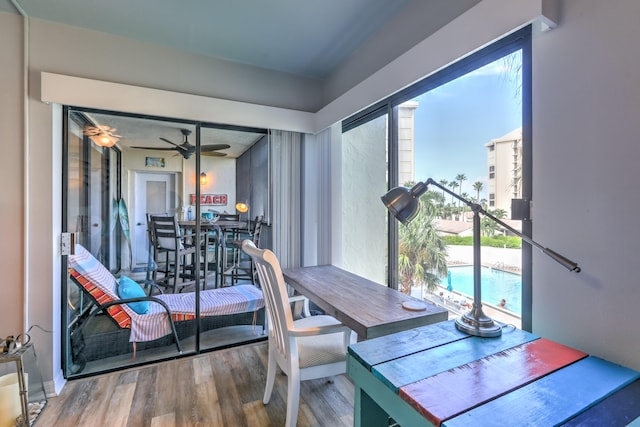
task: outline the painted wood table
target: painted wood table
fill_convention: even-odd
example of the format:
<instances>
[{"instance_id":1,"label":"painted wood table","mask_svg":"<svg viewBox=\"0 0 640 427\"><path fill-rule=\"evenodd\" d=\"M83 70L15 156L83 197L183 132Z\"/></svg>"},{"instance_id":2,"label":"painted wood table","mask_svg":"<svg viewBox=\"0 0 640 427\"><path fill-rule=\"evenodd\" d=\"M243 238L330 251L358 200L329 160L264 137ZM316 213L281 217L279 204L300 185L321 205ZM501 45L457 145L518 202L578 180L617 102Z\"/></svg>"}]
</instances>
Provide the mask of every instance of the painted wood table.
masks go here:
<instances>
[{"instance_id":1,"label":"painted wood table","mask_svg":"<svg viewBox=\"0 0 640 427\"><path fill-rule=\"evenodd\" d=\"M404 427L433 426L457 427L464 426L625 426L631 423L640 425L640 373L524 331L507 327L499 338L472 337L457 330L451 320L353 344L349 348L347 372L354 381L355 389L354 426L365 427L387 426L397 424Z\"/></svg>"},{"instance_id":2,"label":"painted wood table","mask_svg":"<svg viewBox=\"0 0 640 427\"><path fill-rule=\"evenodd\" d=\"M448 318L447 310L430 303L425 303L425 309L420 311L404 309L403 304L420 303L420 300L332 265L324 265L283 270L283 275L286 283L293 287L297 292L303 295L327 313L340 321L356 332L359 340L365 340L416 327L444 321Z\"/></svg>"}]
</instances>

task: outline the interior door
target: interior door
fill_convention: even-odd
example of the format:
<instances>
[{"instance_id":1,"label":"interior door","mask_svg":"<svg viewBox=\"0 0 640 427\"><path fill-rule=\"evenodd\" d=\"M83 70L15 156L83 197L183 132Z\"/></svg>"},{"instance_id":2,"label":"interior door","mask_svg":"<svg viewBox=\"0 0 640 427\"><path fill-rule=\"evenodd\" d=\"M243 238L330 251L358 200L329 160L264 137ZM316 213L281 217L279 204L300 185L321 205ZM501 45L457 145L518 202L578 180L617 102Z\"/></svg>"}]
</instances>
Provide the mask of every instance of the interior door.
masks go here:
<instances>
[{"instance_id":1,"label":"interior door","mask_svg":"<svg viewBox=\"0 0 640 427\"><path fill-rule=\"evenodd\" d=\"M133 208L134 230L133 245L134 261L135 267L144 267L147 265L149 253L149 243L146 218L147 213L154 214L167 214L172 215L176 214L178 205L177 190L177 173L162 173L134 172L135 176L134 181L134 204Z\"/></svg>"}]
</instances>

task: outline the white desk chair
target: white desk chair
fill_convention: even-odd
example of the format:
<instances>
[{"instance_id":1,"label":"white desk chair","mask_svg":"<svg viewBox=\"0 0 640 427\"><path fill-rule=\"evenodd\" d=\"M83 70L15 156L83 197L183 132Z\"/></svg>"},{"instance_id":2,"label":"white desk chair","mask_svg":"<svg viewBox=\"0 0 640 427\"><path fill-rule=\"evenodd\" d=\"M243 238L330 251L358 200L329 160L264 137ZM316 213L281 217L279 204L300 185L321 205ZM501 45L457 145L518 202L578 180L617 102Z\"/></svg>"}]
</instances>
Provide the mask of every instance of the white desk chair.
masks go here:
<instances>
[{"instance_id":1,"label":"white desk chair","mask_svg":"<svg viewBox=\"0 0 640 427\"><path fill-rule=\"evenodd\" d=\"M251 240L243 240L242 248L253 260L264 296L269 322L268 349L268 365L267 380L263 401L264 405L269 402L274 384L277 366L288 376L286 427L294 427L297 422L300 388L300 381L338 375L346 373L346 354L352 331L333 317L325 315L307 317L294 321L284 280L278 260L270 250L256 248Z\"/></svg>"}]
</instances>

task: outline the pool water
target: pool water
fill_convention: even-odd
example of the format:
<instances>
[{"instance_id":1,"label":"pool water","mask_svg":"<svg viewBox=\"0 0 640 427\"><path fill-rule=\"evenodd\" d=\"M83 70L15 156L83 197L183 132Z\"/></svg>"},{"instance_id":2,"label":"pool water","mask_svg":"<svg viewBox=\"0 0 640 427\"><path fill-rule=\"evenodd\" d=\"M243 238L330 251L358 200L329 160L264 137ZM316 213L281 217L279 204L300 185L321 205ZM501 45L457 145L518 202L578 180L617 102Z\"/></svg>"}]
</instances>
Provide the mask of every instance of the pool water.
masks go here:
<instances>
[{"instance_id":1,"label":"pool water","mask_svg":"<svg viewBox=\"0 0 640 427\"><path fill-rule=\"evenodd\" d=\"M497 305L503 297L507 302L505 308L517 314L521 314L521 277L520 275L507 272L486 267L482 267L481 272L481 285L482 301L490 304ZM451 284L453 290L466 295L473 300L473 266L448 267L448 269L451 274ZM447 277L440 279L440 286L447 288L448 284Z\"/></svg>"}]
</instances>

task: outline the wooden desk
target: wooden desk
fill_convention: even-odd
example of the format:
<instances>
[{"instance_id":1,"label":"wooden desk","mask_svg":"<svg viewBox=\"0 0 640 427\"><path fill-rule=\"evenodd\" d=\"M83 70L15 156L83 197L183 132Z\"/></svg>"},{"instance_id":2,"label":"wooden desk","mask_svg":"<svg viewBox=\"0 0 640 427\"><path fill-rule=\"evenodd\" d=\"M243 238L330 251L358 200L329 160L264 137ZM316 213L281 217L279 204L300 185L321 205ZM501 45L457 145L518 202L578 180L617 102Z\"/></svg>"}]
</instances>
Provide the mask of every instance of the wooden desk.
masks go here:
<instances>
[{"instance_id":1,"label":"wooden desk","mask_svg":"<svg viewBox=\"0 0 640 427\"><path fill-rule=\"evenodd\" d=\"M547 426L558 425L621 426L640 421L640 373L571 348L517 329L506 328L501 337L491 338L472 337L457 330L452 320L350 345L346 370L354 381L355 395L354 425L366 427L389 426L389 417L402 426L440 426L451 427L474 426Z\"/></svg>"},{"instance_id":2,"label":"wooden desk","mask_svg":"<svg viewBox=\"0 0 640 427\"><path fill-rule=\"evenodd\" d=\"M283 270L283 274L286 282L299 293L305 296L328 314L336 318L357 333L359 340L365 340L416 327L442 321L448 319L448 311L427 302L425 311L411 311L403 308L402 304L407 301L418 301L417 299L344 270L332 265L325 265Z\"/></svg>"}]
</instances>

